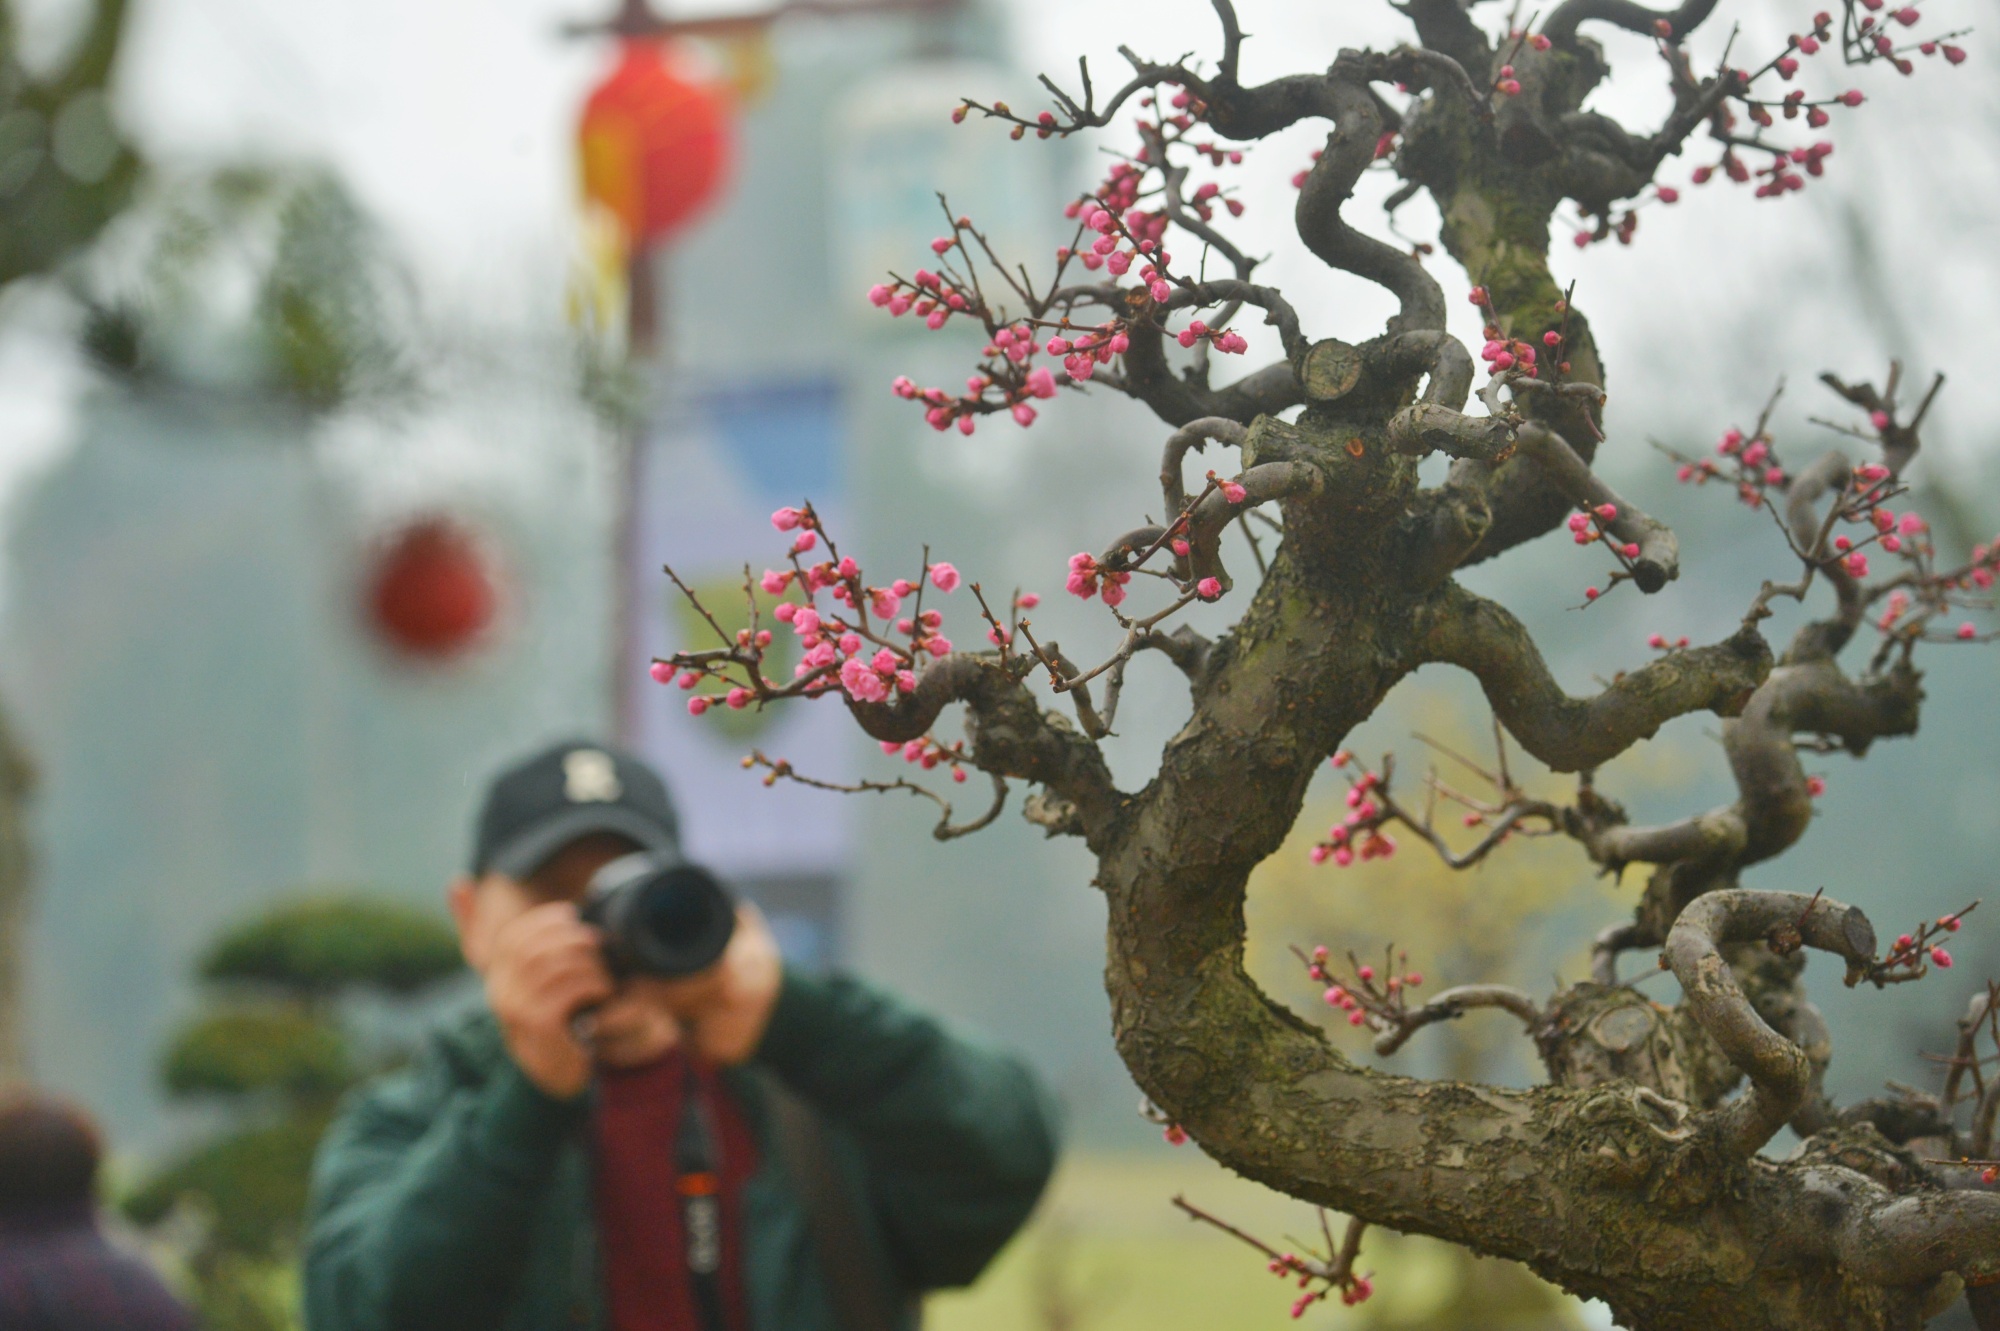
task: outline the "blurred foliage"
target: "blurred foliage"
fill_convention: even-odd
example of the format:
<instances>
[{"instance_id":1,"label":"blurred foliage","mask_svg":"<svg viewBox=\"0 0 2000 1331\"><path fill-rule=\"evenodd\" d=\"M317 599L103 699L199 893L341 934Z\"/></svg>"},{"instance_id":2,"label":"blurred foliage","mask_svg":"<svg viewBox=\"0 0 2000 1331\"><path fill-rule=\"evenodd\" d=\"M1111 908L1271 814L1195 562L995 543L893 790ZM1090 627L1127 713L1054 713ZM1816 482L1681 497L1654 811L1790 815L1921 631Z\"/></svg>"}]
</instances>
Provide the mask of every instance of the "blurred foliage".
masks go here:
<instances>
[{"instance_id":1,"label":"blurred foliage","mask_svg":"<svg viewBox=\"0 0 2000 1331\"><path fill-rule=\"evenodd\" d=\"M203 1331L269 1331L273 1328L298 1328L301 1324L297 1264L293 1261L261 1258L227 1251L218 1253L205 1265L200 1277L203 1294L201 1311Z\"/></svg>"},{"instance_id":2,"label":"blurred foliage","mask_svg":"<svg viewBox=\"0 0 2000 1331\"><path fill-rule=\"evenodd\" d=\"M105 235L71 285L84 310L83 346L99 366L132 382L166 381L273 394L310 410L328 410L353 401L399 397L415 386L409 348L415 333L414 298L408 276L391 259L384 239L336 176L323 169L303 166L234 166L180 178L155 177Z\"/></svg>"},{"instance_id":3,"label":"blurred foliage","mask_svg":"<svg viewBox=\"0 0 2000 1331\"><path fill-rule=\"evenodd\" d=\"M145 1183L124 1201L124 1212L137 1223L156 1224L187 1199L199 1199L208 1221L207 1242L223 1251L268 1259L283 1256L294 1242L305 1203L312 1156L328 1119L321 1111L234 1133L200 1147Z\"/></svg>"},{"instance_id":4,"label":"blurred foliage","mask_svg":"<svg viewBox=\"0 0 2000 1331\"><path fill-rule=\"evenodd\" d=\"M125 0L95 0L85 29L56 69L33 71L22 62L13 5L0 0L0 284L50 271L93 238L125 206L140 171L139 161L114 122L106 86L120 48L127 10Z\"/></svg>"},{"instance_id":5,"label":"blurred foliage","mask_svg":"<svg viewBox=\"0 0 2000 1331\"><path fill-rule=\"evenodd\" d=\"M165 1084L174 1095L245 1095L268 1092L306 1100L332 1097L353 1083L355 1069L346 1038L338 1028L301 1009L272 1006L223 1012L199 1018L182 1028L170 1047L162 1073Z\"/></svg>"},{"instance_id":6,"label":"blurred foliage","mask_svg":"<svg viewBox=\"0 0 2000 1331\"><path fill-rule=\"evenodd\" d=\"M456 972L463 964L455 934L446 922L432 915L395 902L352 896L303 899L290 903L230 931L217 941L200 964L201 978L214 982L250 982L308 995L322 995L348 986L365 985L400 994L413 991Z\"/></svg>"},{"instance_id":7,"label":"blurred foliage","mask_svg":"<svg viewBox=\"0 0 2000 1331\"><path fill-rule=\"evenodd\" d=\"M280 1278L295 1260L313 1153L340 1096L379 1066L359 1057L341 1019L340 1000L364 995L408 999L425 986L457 973L462 965L454 933L441 919L393 902L353 894L314 896L287 902L225 931L200 962L199 973L212 989L213 1006L177 1031L163 1060L162 1080L174 1096L223 1102L235 1125L172 1163L126 1197L122 1208L134 1222L151 1226L191 1212L200 1236L185 1257L204 1325L215 1331L286 1331L296 1325L297 1311Z\"/></svg>"},{"instance_id":8,"label":"blurred foliage","mask_svg":"<svg viewBox=\"0 0 2000 1331\"><path fill-rule=\"evenodd\" d=\"M1319 1023L1349 1055L1372 1062L1372 1032L1350 1028L1342 1014L1326 1007L1290 949L1326 944L1341 969L1348 949L1377 966L1389 945L1406 952L1431 992L1461 983L1503 983L1522 987L1540 1003L1552 993L1553 974L1578 979L1587 974L1589 941L1598 928L1625 915L1640 877L1628 874L1624 894L1597 873L1576 844L1559 835L1516 833L1478 864L1453 872L1414 834L1394 824L1385 829L1400 846L1392 857L1341 867L1311 864L1307 851L1345 812L1346 781L1333 780L1318 801L1311 799L1284 847L1258 868L1251 887L1249 970L1270 993ZM1479 695L1412 686L1351 747L1360 763L1381 771L1383 741L1392 741L1399 758L1393 788L1399 804L1418 813L1427 806L1426 780L1439 783L1435 823L1442 837L1463 851L1486 831L1460 825L1467 808L1444 791L1491 801L1496 793L1482 773L1498 775L1495 731ZM1540 1065L1516 1018L1488 1009L1428 1028L1395 1057L1397 1062L1427 1061L1426 1074L1470 1080L1541 1080ZM1686 782L1699 760L1664 739L1628 752L1603 769L1601 785L1626 799ZM1508 741L1507 775L1530 795L1565 803L1574 797L1574 780L1550 773Z\"/></svg>"},{"instance_id":9,"label":"blurred foliage","mask_svg":"<svg viewBox=\"0 0 2000 1331\"><path fill-rule=\"evenodd\" d=\"M1319 803L1311 801L1284 847L1257 869L1251 891L1248 968L1269 993L1324 1029L1350 1058L1374 1064L1373 1031L1352 1028L1338 1010L1327 1007L1290 947L1328 946L1338 980L1348 951L1380 967L1385 948L1406 952L1429 992L1464 983L1505 983L1523 988L1540 1004L1553 990L1552 971L1576 980L1587 974L1587 948L1594 930L1628 908L1567 837L1515 834L1482 862L1456 873L1407 828L1385 828L1400 846L1393 856L1342 868L1312 865L1307 854L1324 829L1345 815L1345 782L1335 780ZM1362 1264L1381 1269L1377 1297L1345 1313L1342 1325L1381 1331L1488 1331L1579 1326L1573 1301L1516 1264L1479 1258L1453 1245L1370 1230ZM1495 733L1482 703L1423 686L1410 687L1362 738L1393 741L1399 757L1393 788L1400 805L1417 813L1428 805L1427 781L1437 782L1435 827L1461 851L1485 833L1461 825L1467 808L1448 792L1492 801L1499 772ZM1517 1018L1489 1009L1422 1030L1390 1062L1406 1071L1467 1081L1541 1081L1540 1063ZM1662 742L1624 754L1605 770L1621 797L1683 782L1687 757ZM1565 802L1574 795L1573 779L1552 775L1508 741L1505 774L1531 795ZM1357 742L1352 752L1372 770L1381 771L1382 752ZM1414 720L1418 734L1384 735Z\"/></svg>"}]
</instances>

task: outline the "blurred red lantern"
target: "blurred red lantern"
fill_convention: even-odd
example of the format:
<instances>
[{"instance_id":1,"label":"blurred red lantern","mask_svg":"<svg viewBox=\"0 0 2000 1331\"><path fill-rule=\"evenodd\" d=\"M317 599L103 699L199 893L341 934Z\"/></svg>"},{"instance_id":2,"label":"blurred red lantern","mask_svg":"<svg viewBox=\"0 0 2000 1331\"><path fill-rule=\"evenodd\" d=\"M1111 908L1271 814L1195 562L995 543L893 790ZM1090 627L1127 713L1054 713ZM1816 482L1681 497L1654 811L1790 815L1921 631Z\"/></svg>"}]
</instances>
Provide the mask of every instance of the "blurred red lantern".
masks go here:
<instances>
[{"instance_id":1,"label":"blurred red lantern","mask_svg":"<svg viewBox=\"0 0 2000 1331\"><path fill-rule=\"evenodd\" d=\"M475 644L494 621L499 603L498 578L480 541L466 528L446 517L428 517L411 523L389 537L379 549L369 577L366 607L374 631L390 646L411 657L437 662L456 657Z\"/></svg>"},{"instance_id":2,"label":"blurred red lantern","mask_svg":"<svg viewBox=\"0 0 2000 1331\"><path fill-rule=\"evenodd\" d=\"M714 197L724 178L733 149L728 95L720 86L697 80L678 70L669 50L656 40L626 39L617 67L587 98L578 129L583 193L618 217L632 250L641 251L685 225Z\"/></svg>"}]
</instances>

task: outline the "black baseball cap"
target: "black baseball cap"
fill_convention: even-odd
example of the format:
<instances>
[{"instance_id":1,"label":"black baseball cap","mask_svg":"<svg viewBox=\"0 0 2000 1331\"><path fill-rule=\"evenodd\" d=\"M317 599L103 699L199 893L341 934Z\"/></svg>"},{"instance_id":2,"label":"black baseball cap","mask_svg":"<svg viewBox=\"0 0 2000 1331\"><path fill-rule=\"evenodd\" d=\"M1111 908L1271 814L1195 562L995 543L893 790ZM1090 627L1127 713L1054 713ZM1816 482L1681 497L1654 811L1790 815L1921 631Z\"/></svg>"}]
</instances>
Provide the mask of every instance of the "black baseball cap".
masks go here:
<instances>
[{"instance_id":1,"label":"black baseball cap","mask_svg":"<svg viewBox=\"0 0 2000 1331\"><path fill-rule=\"evenodd\" d=\"M495 871L517 879L529 877L562 848L581 837L596 833L614 833L628 838L644 851L679 858L678 820L670 798L659 776L635 756L608 745L579 740L553 745L504 770L491 783L476 826L471 871L476 878Z\"/></svg>"}]
</instances>

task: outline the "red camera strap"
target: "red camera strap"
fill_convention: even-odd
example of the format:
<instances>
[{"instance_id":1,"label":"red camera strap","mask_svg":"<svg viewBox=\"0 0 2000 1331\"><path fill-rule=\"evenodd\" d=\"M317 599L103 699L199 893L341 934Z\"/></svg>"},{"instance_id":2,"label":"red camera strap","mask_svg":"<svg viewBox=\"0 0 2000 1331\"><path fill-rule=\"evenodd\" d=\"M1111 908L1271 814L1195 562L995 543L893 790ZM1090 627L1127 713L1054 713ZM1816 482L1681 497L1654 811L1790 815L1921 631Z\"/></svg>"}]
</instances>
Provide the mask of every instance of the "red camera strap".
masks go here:
<instances>
[{"instance_id":1,"label":"red camera strap","mask_svg":"<svg viewBox=\"0 0 2000 1331\"><path fill-rule=\"evenodd\" d=\"M600 1071L594 1125L595 1202L608 1327L613 1331L749 1331L742 1273L742 1190L755 1165L755 1144L742 1108L711 1067L676 1051L645 1067Z\"/></svg>"}]
</instances>

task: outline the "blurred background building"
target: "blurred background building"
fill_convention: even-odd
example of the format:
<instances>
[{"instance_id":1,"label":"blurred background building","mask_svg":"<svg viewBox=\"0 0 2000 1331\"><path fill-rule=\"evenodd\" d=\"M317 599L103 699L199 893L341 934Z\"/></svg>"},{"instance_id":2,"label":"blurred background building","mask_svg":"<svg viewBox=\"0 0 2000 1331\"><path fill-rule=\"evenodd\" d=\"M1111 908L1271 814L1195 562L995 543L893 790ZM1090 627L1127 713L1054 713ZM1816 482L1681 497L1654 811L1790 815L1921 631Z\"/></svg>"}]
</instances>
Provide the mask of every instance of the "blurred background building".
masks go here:
<instances>
[{"instance_id":1,"label":"blurred background building","mask_svg":"<svg viewBox=\"0 0 2000 1331\"><path fill-rule=\"evenodd\" d=\"M462 864L473 803L495 763L559 735L622 734L661 763L684 807L691 847L764 902L797 963L850 962L1032 1057L1061 1094L1079 1152L1048 1218L995 1293L940 1307L944 1325L1281 1325L1285 1303L1238 1253L1176 1229L1160 1201L1178 1186L1209 1188L1275 1229L1305 1223L1294 1209L1159 1145L1111 1048L1102 984L1102 911L1083 852L1007 816L972 842L934 843L927 804L764 787L739 762L753 746L829 780L892 770L833 704L694 718L644 665L705 631L659 570L667 562L719 610L781 552L766 515L809 496L870 570L917 570L925 545L992 589L1045 593L1037 625L1067 644L1104 641L1106 624L1060 593L1064 563L1152 503L1161 425L1106 393L1054 403L1035 427L935 435L886 384L954 382L971 346L882 315L862 295L883 270L923 262L947 201L1034 268L1063 238L1060 207L1102 170L1095 144L1023 144L947 114L964 95L1034 102L1033 71L1069 72L1084 51L1109 79L1117 42L1165 55L1211 47L1207 4L982 0L869 15L800 14L689 48L697 71L732 88L735 152L715 204L644 266L657 296L656 355L622 366L620 273L575 209L575 115L615 58L608 39L564 40L560 24L604 17L555 0L359 0L333 13L227 0L133 0L114 61L44 105L0 106L0 200L14 235L30 223L77 239L9 262L0 302L0 704L34 775L23 1007L31 1075L92 1105L139 1170L202 1135L215 1115L165 1096L161 1048L204 999L194 971L209 942L246 915L309 892L364 890L428 910ZM1822 188L1778 205L1707 194L1647 215L1637 249L1564 250L1613 375L1611 472L1680 531L1690 575L1659 597L1570 610L1592 569L1567 545L1531 549L1467 580L1518 608L1574 690L1644 658L1647 634L1719 636L1782 552L1769 528L1712 496L1675 488L1646 439L1699 451L1791 374L1780 427L1804 451L1820 368L1866 378L1892 356L1955 375L1927 434L1920 506L1965 547L2000 522L2000 472L1980 368L1997 350L1982 294L2000 277L1994 186L1964 170L2000 142L2000 82L1981 66L1871 92ZM1890 923L1944 912L1993 889L2000 782L1991 654L1931 655L1925 733L1853 768L1834 757L1815 829L1760 885L1834 892ZM1630 897L1558 854L1453 879L1410 858L1343 874L1302 868L1317 811L1252 893L1253 967L1277 996L1308 1006L1287 970L1286 943L1400 941L1434 974L1545 984ZM1999 926L1982 911L1967 925L1958 972L1886 997L1817 984L1839 1042L1833 1080L1843 1096L1929 1075L1912 1050L1938 1046L1965 988L2000 965ZM1258 148L1245 168L1248 237L1319 335L1362 336L1387 312L1379 294L1318 270L1285 234L1289 177L1317 143L1306 127ZM1324 65L1339 47L1398 38L1389 7L1244 0L1249 77ZM1692 717L1603 775L1639 818L1671 817L1726 797L1712 719ZM1500 1325L1492 1279L1413 1245L1384 1257L1411 1275L1362 1312L1376 1326ZM1418 761L1413 729L1483 745L1485 712L1465 679L1422 675L1353 745ZM88 0L15 3L5 54L48 83L97 40ZM1110 756L1122 781L1138 785L1186 706L1171 671L1135 670ZM1530 1054L1468 1023L1404 1055L1422 1070L1527 1078ZM1611 97L1610 110L1649 113L1637 39ZM946 603L957 638L980 632L964 592ZM1520 943L1494 951L1495 919L1532 921ZM1521 1325L1555 1325L1531 1297Z\"/></svg>"}]
</instances>

